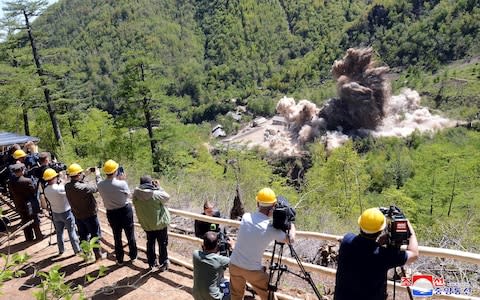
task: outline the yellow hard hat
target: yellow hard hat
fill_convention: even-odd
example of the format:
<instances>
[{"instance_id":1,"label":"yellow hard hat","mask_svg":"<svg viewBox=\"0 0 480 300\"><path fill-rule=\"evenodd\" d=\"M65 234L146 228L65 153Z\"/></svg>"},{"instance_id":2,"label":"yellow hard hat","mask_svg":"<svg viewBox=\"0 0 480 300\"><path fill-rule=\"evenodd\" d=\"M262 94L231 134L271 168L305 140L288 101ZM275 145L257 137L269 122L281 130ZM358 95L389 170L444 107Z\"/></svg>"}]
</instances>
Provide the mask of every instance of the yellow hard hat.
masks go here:
<instances>
[{"instance_id":1,"label":"yellow hard hat","mask_svg":"<svg viewBox=\"0 0 480 300\"><path fill-rule=\"evenodd\" d=\"M116 172L119 167L119 164L113 160L110 159L104 163L103 170L106 173L104 174L110 175Z\"/></svg>"},{"instance_id":2,"label":"yellow hard hat","mask_svg":"<svg viewBox=\"0 0 480 300\"><path fill-rule=\"evenodd\" d=\"M58 174L55 170L51 168L47 168L44 172L43 174L43 178L45 181L49 181L54 178L58 176Z\"/></svg>"},{"instance_id":3,"label":"yellow hard hat","mask_svg":"<svg viewBox=\"0 0 480 300\"><path fill-rule=\"evenodd\" d=\"M257 193L256 200L261 206L270 206L276 203L276 196L273 190L269 188L263 188Z\"/></svg>"},{"instance_id":4,"label":"yellow hard hat","mask_svg":"<svg viewBox=\"0 0 480 300\"><path fill-rule=\"evenodd\" d=\"M27 156L27 155L23 150L19 149L20 150L16 150L13 154L13 158L16 159L22 158Z\"/></svg>"},{"instance_id":5,"label":"yellow hard hat","mask_svg":"<svg viewBox=\"0 0 480 300\"><path fill-rule=\"evenodd\" d=\"M386 219L383 213L377 208L370 208L366 209L358 219L358 223L361 229L364 233L371 234L376 233L381 231L385 228L386 224Z\"/></svg>"},{"instance_id":6,"label":"yellow hard hat","mask_svg":"<svg viewBox=\"0 0 480 300\"><path fill-rule=\"evenodd\" d=\"M84 171L82 167L78 164L76 163L72 163L67 169L67 174L72 177L77 175Z\"/></svg>"}]
</instances>

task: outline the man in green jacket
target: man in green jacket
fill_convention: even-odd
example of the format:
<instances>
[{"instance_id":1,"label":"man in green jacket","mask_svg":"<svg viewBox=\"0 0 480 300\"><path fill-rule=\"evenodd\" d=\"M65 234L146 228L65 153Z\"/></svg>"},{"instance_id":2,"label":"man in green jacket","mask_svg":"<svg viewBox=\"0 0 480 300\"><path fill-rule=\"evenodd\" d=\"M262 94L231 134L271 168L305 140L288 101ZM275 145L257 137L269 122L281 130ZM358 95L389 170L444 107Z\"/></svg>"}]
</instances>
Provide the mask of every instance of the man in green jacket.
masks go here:
<instances>
[{"instance_id":1,"label":"man in green jacket","mask_svg":"<svg viewBox=\"0 0 480 300\"><path fill-rule=\"evenodd\" d=\"M217 232L209 231L203 235L203 241L202 250L195 250L193 254L194 277L193 290L193 296L195 300L225 300L230 299L229 294L226 290L220 288L221 284L226 284L224 277L224 270L228 267L230 260L228 257L219 254L218 243L219 235ZM229 244L231 243L229 239Z\"/></svg>"},{"instance_id":2,"label":"man in green jacket","mask_svg":"<svg viewBox=\"0 0 480 300\"><path fill-rule=\"evenodd\" d=\"M170 215L168 209L164 206L171 196L161 188L157 183L152 180L151 176L145 175L140 178L140 186L135 189L132 196L133 202L138 219L147 236L147 258L150 270L154 270L158 265L160 272L167 270L169 264L167 251L168 239L167 228L170 221ZM155 241L159 246L159 255L158 264L156 264Z\"/></svg>"}]
</instances>

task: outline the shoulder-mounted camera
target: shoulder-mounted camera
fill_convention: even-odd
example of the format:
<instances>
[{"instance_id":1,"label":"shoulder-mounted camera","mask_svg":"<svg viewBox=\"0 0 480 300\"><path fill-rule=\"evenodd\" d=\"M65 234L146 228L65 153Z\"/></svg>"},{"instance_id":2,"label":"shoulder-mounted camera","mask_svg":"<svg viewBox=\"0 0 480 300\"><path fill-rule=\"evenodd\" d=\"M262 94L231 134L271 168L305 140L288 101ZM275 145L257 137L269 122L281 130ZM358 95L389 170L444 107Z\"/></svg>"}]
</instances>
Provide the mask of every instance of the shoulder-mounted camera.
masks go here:
<instances>
[{"instance_id":1,"label":"shoulder-mounted camera","mask_svg":"<svg viewBox=\"0 0 480 300\"><path fill-rule=\"evenodd\" d=\"M295 221L296 212L295 209L290 206L288 201L285 197L281 196L277 196L277 201L274 208L273 213L273 224L272 224L274 228L279 229L286 232L291 229L291 223Z\"/></svg>"},{"instance_id":2,"label":"shoulder-mounted camera","mask_svg":"<svg viewBox=\"0 0 480 300\"><path fill-rule=\"evenodd\" d=\"M229 243L227 242L231 239L227 236L226 231L226 230L224 227L223 231L219 231L218 234L218 240L217 244L218 246L218 250L219 254L227 257L231 256L232 250Z\"/></svg>"},{"instance_id":3,"label":"shoulder-mounted camera","mask_svg":"<svg viewBox=\"0 0 480 300\"><path fill-rule=\"evenodd\" d=\"M391 247L399 248L403 245L407 245L409 243L409 239L411 235L408 224L408 220L399 208L393 205L388 208L384 207L379 207L380 211L385 215L387 224L385 230L387 237L386 246Z\"/></svg>"}]
</instances>

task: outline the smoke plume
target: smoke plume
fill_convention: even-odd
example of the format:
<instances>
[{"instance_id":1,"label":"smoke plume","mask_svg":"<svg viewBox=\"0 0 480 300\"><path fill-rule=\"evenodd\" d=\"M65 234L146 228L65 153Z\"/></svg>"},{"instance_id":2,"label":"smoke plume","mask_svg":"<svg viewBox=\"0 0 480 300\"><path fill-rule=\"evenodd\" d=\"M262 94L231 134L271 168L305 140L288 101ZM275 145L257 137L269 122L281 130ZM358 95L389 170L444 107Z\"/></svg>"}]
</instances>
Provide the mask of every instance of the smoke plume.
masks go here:
<instances>
[{"instance_id":1,"label":"smoke plume","mask_svg":"<svg viewBox=\"0 0 480 300\"><path fill-rule=\"evenodd\" d=\"M388 71L388 67L377 67L375 62L372 58L373 52L372 48L358 49L349 48L343 59L335 61L331 71L334 78L337 82L337 93L339 98L330 99L320 111L319 116L326 120L326 125L328 130L340 130L346 132L360 128L367 129L375 129L379 124L384 116L384 105L390 94L390 86L385 76Z\"/></svg>"},{"instance_id":2,"label":"smoke plume","mask_svg":"<svg viewBox=\"0 0 480 300\"><path fill-rule=\"evenodd\" d=\"M456 122L430 113L428 109L420 105L420 96L416 91L409 89L403 89L399 95L391 96L390 84L386 77L389 67L377 67L375 62L372 58L373 52L371 48L364 49L348 49L346 55L340 60L335 61L332 68L332 75L337 81L337 88L338 98L329 99L324 106L319 108L313 103L307 100L301 100L297 104L293 98L282 97L277 105L277 112L284 117L289 124L290 137L293 145L300 146L307 142L318 139L326 143L328 148L335 148L342 144L352 135L360 135L370 134L374 136L407 136L416 130L421 132L434 131L444 128L455 126ZM286 142L282 142L283 147Z\"/></svg>"}]
</instances>

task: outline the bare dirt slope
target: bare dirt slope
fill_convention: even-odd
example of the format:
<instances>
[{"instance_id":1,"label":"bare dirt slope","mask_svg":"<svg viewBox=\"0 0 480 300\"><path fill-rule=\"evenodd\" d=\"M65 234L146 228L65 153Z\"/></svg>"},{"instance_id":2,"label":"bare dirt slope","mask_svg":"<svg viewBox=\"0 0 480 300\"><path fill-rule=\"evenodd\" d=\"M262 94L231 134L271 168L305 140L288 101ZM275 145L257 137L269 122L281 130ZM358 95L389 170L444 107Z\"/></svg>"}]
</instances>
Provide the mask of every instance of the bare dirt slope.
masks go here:
<instances>
[{"instance_id":1,"label":"bare dirt slope","mask_svg":"<svg viewBox=\"0 0 480 300\"><path fill-rule=\"evenodd\" d=\"M113 246L113 238L104 233L104 248L108 253L107 259L91 264L85 264L81 258L74 255L70 243L66 242L66 251L62 257L57 257L58 250L55 235L49 236L39 242L26 242L22 232L12 235L10 243L5 243L0 246L0 253L28 253L31 257L23 270L27 273L23 276L6 282L1 289L1 299L34 299L33 292L39 290L38 286L41 280L37 272L50 270L53 266L58 264L62 266L60 271L65 273L65 281L73 287L79 284L84 286L84 291L87 297L93 299L194 299L191 295L191 288L193 284L192 273L189 269L173 264L167 272L151 272L147 271L146 253L139 251L139 259L134 262L127 262L122 266L116 265ZM85 275L97 276L100 264L108 268L105 276L89 283L85 280ZM50 220L44 216L41 227L43 232L47 236L50 232ZM138 244L143 247L145 242L139 239ZM19 220L15 220L13 225L17 224ZM109 228L104 222L102 226ZM173 252L168 255L175 257ZM64 238L68 239L66 233ZM53 245L49 245L50 240Z\"/></svg>"}]
</instances>

